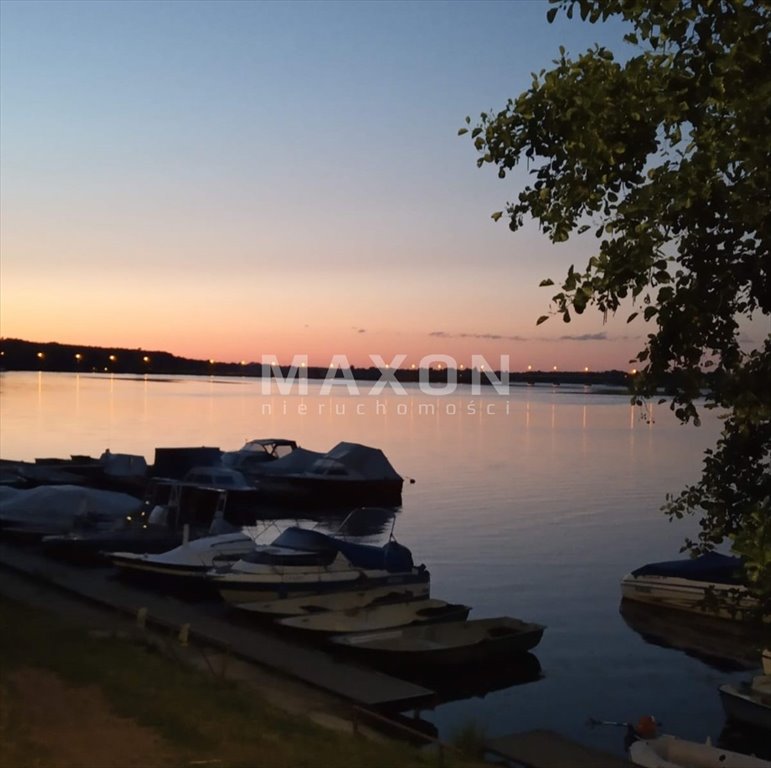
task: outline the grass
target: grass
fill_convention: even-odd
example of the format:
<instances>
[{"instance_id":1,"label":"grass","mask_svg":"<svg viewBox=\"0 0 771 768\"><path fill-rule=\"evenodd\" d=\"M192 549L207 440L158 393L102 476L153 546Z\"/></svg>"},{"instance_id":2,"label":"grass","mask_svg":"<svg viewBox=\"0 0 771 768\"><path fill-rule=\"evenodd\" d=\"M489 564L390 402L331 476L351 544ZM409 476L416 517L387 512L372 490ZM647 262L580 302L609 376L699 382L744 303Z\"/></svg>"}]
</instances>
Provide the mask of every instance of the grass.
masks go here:
<instances>
[{"instance_id":1,"label":"grass","mask_svg":"<svg viewBox=\"0 0 771 768\"><path fill-rule=\"evenodd\" d=\"M0 766L57 766L56 759L43 743L32 742L17 714L20 693L11 682L13 671L31 668L48 670L72 687L98 685L112 712L156 731L174 754L176 764L185 765L195 761L217 760L216 765L231 768L320 768L324 766L387 768L410 766L430 768L439 764L438 755L423 752L401 743L371 741L360 736L331 732L304 718L284 712L263 701L253 689L192 670L143 644L121 637L95 638L82 628L53 615L0 597L0 658L3 662L0 677ZM463 757L445 753L443 763L447 766L467 765Z\"/></svg>"}]
</instances>

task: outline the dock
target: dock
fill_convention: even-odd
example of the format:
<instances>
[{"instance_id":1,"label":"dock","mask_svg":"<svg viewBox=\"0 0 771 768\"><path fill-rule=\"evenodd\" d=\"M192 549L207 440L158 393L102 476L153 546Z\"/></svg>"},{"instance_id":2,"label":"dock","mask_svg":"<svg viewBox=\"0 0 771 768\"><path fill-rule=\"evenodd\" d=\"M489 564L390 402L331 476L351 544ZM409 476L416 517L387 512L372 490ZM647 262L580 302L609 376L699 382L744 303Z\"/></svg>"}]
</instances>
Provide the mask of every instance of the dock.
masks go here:
<instances>
[{"instance_id":1,"label":"dock","mask_svg":"<svg viewBox=\"0 0 771 768\"><path fill-rule=\"evenodd\" d=\"M0 542L0 566L106 608L131 616L140 615L147 624L177 634L184 631L191 641L196 641L308 684L361 707L374 708L397 708L418 707L434 700L436 695L434 691L368 668L334 658L321 649L294 642L253 622L236 622L229 618L225 604L192 603L130 585L113 578L112 568L86 568L75 566L46 557L31 548L14 547Z\"/></svg>"},{"instance_id":2,"label":"dock","mask_svg":"<svg viewBox=\"0 0 771 768\"><path fill-rule=\"evenodd\" d=\"M487 751L496 757L527 768L563 768L568 765L572 768L634 768L632 763L620 757L583 745L553 731L538 729L504 736L489 740L485 745Z\"/></svg>"}]
</instances>

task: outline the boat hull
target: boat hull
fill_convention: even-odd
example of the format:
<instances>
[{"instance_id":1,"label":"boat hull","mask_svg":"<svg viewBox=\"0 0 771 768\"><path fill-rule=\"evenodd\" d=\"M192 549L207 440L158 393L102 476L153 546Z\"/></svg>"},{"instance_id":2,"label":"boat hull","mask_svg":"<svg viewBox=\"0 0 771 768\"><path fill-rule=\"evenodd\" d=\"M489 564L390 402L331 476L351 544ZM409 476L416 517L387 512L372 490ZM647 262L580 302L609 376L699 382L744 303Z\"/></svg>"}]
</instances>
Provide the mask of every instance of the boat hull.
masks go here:
<instances>
[{"instance_id":1,"label":"boat hull","mask_svg":"<svg viewBox=\"0 0 771 768\"><path fill-rule=\"evenodd\" d=\"M755 690L748 684L737 686L725 684L719 687L721 701L727 719L754 727L771 733L771 695L765 694Z\"/></svg>"},{"instance_id":2,"label":"boat hull","mask_svg":"<svg viewBox=\"0 0 771 768\"><path fill-rule=\"evenodd\" d=\"M373 504L380 506L399 506L402 502L403 480L362 480L340 479L321 476L288 475L284 476L264 476L259 479L258 486L263 498L274 502L313 507L352 507Z\"/></svg>"},{"instance_id":3,"label":"boat hull","mask_svg":"<svg viewBox=\"0 0 771 768\"><path fill-rule=\"evenodd\" d=\"M246 603L262 603L300 597L327 595L342 591L378 588L400 589L412 585L428 585L430 578L426 571L409 574L389 574L385 576L369 576L360 572L351 572L316 575L306 578L300 576L294 577L266 579L264 581L246 580L216 576L209 577L223 599L230 604L238 605Z\"/></svg>"},{"instance_id":4,"label":"boat hull","mask_svg":"<svg viewBox=\"0 0 771 768\"><path fill-rule=\"evenodd\" d=\"M728 620L741 621L749 618L749 614L757 605L744 588L740 586L654 575L636 576L630 573L621 580L621 592L624 599Z\"/></svg>"}]
</instances>

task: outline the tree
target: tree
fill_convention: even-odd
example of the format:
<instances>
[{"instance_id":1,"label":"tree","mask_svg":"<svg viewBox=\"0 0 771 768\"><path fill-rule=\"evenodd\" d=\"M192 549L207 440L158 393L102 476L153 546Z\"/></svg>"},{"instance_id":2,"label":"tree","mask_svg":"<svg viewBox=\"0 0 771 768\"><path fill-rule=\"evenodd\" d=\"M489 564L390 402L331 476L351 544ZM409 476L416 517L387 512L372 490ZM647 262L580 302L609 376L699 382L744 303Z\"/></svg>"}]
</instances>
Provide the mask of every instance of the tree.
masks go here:
<instances>
[{"instance_id":1,"label":"tree","mask_svg":"<svg viewBox=\"0 0 771 768\"><path fill-rule=\"evenodd\" d=\"M551 307L566 322L590 306L615 314L627 301L652 329L636 359L641 368L633 387L638 403L667 386L678 419L700 423L695 401L707 388L706 407L718 407L727 414L718 446L706 453L701 481L668 500L664 510L671 516L700 513L700 535L683 547L695 552L707 551L726 539L746 560L747 575L766 615L771 615L771 334L751 352L740 346L740 319L767 319L771 311L771 6L765 0L553 0L546 17L551 22L560 11L593 22L619 16L631 25L625 38L633 52L623 63L604 47L596 46L572 60L562 47L553 69L533 75L531 87L496 113L482 113L479 123L460 130L472 137L480 165L493 164L502 179L521 162L527 163L530 180L504 211L492 214L495 221L505 216L514 232L531 216L554 243L593 229L598 246L583 272L571 266Z\"/></svg>"}]
</instances>

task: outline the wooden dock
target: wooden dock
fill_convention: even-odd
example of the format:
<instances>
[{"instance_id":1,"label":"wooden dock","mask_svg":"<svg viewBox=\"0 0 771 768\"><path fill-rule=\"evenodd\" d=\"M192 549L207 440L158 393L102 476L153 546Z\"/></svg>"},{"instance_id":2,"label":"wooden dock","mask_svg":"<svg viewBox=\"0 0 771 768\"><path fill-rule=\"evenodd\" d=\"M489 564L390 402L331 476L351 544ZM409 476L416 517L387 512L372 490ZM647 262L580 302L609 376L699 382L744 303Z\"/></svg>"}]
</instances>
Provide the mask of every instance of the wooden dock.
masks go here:
<instances>
[{"instance_id":1,"label":"wooden dock","mask_svg":"<svg viewBox=\"0 0 771 768\"><path fill-rule=\"evenodd\" d=\"M29 547L14 547L0 542L0 567L4 567L110 609L135 617L141 609L147 623L178 633L186 624L189 638L309 684L363 707L416 707L430 702L436 697L433 691L371 669L336 659L321 649L294 642L252 622L237 623L228 618L226 606L217 604L190 603L162 594L138 588L112 578L113 569L78 567L46 557Z\"/></svg>"},{"instance_id":2,"label":"wooden dock","mask_svg":"<svg viewBox=\"0 0 771 768\"><path fill-rule=\"evenodd\" d=\"M581 744L550 730L534 730L525 732L512 734L490 740L485 745L488 752L498 757L527 768L632 768L633 764L622 758Z\"/></svg>"}]
</instances>

